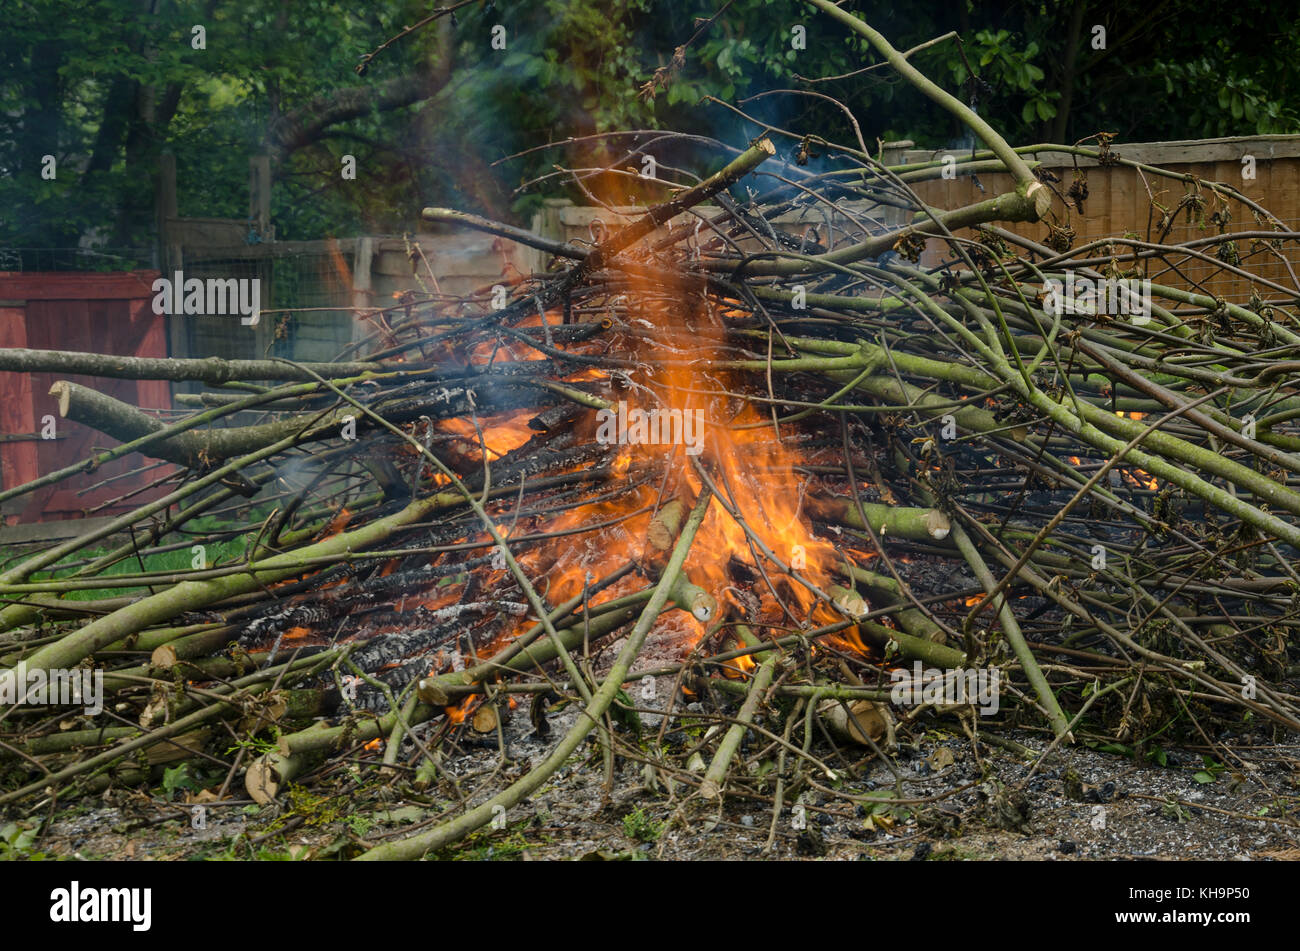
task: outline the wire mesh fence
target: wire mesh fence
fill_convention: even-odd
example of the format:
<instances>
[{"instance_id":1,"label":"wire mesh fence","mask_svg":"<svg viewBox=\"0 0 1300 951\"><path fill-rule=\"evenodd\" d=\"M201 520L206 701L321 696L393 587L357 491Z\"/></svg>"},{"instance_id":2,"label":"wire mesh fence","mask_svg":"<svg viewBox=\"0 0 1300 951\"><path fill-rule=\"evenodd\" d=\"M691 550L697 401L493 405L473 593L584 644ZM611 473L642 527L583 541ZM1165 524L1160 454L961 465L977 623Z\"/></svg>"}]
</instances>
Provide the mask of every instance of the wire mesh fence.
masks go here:
<instances>
[{"instance_id":1,"label":"wire mesh fence","mask_svg":"<svg viewBox=\"0 0 1300 951\"><path fill-rule=\"evenodd\" d=\"M217 356L230 359L248 359L271 356L307 361L324 361L336 357L353 339L351 263L334 242L311 242L315 247L304 248L300 242L282 249L273 244L187 253L182 269L186 280L258 280L260 312L257 324L246 325L224 316L197 317L186 321L178 336L173 336L173 347L192 357Z\"/></svg>"}]
</instances>

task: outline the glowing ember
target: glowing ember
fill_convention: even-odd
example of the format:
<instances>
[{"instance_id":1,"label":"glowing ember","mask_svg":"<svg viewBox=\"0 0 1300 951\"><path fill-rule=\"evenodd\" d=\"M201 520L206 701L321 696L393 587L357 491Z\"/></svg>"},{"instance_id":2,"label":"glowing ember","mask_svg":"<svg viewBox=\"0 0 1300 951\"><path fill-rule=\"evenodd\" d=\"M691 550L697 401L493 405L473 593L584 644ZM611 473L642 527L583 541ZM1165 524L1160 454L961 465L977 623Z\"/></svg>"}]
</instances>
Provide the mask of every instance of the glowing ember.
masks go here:
<instances>
[{"instance_id":1,"label":"glowing ember","mask_svg":"<svg viewBox=\"0 0 1300 951\"><path fill-rule=\"evenodd\" d=\"M439 422L438 427L442 432L459 436L476 448L479 444L481 431L483 446L487 449L490 458L499 458L528 442L535 433L528 427L528 420L533 414L529 410L478 419L477 429L473 420L465 418L451 418Z\"/></svg>"}]
</instances>

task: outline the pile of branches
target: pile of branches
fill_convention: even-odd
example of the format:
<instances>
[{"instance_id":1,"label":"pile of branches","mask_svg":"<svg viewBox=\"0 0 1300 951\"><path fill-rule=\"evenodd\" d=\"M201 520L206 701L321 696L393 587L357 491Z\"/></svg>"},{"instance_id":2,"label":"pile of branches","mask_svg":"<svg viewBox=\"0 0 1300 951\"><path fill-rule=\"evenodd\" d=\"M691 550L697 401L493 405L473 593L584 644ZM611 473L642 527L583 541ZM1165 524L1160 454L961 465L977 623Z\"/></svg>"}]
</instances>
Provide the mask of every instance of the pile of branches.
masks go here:
<instances>
[{"instance_id":1,"label":"pile of branches","mask_svg":"<svg viewBox=\"0 0 1300 951\"><path fill-rule=\"evenodd\" d=\"M1143 173L1186 183L1190 216L1203 193L1261 222L1255 255L1216 255L1212 244L1122 238L1073 250L1055 226L1042 245L999 226L1045 218L1053 183L858 18L818 3L989 145L957 170L1010 172L1013 190L958 210L927 207L910 185L942 174L942 163L885 168L861 142L844 146L771 126L712 174L589 243L552 240L466 214L427 208L427 220L488 231L551 254L549 271L459 300L432 293L368 315L370 335L336 362L156 360L58 352L0 351L0 370L204 382L192 411L164 420L69 381L54 386L62 415L122 441L90 461L0 494L8 500L135 451L178 466L160 495L104 527L8 561L0 577L0 687L19 692L35 670L102 672L103 710L70 717L66 708L16 702L0 718L1 805L22 813L112 786L156 782L164 765L193 758L225 771L212 797L226 799L239 781L256 801L272 801L292 783L352 782L345 765L368 762L394 785L427 787L474 732L502 734L505 710L526 699L539 736L559 703L580 711L537 766L464 797L404 838L362 845L362 858L413 858L457 841L528 798L593 737L611 774L620 756L672 776L693 800L760 796L779 817L803 787L832 791L825 775L852 776L933 717L951 718L977 743L1009 728L1043 731L1041 754L1079 740L1137 745L1164 728L1210 742L1245 719L1290 732L1300 726L1291 631L1300 620L1300 438L1295 378L1300 290L1260 279L1249 307L1227 302L1194 285L1136 284L1140 314L1078 299L1071 282L1146 280L1154 264L1206 259L1238 277L1300 237L1233 188L1141 165ZM594 434L621 402L680 406L683 393L709 409L701 453L673 445L635 452ZM997 670L995 708L894 689L917 665L944 670ZM637 745L622 725L637 711L678 723L686 704L717 727L687 750ZM764 505L788 493L810 553L793 554ZM748 552L723 554L695 546L709 525L728 524ZM652 637L671 628L679 657L660 664L641 656ZM1106 164L1124 164L1102 136L1100 149L1059 148ZM187 568L147 570L145 561L170 552L195 559ZM649 676L672 683L651 705L635 687ZM830 169L812 173L796 161L813 149ZM635 147L601 173L615 174L641 152Z\"/></svg>"}]
</instances>

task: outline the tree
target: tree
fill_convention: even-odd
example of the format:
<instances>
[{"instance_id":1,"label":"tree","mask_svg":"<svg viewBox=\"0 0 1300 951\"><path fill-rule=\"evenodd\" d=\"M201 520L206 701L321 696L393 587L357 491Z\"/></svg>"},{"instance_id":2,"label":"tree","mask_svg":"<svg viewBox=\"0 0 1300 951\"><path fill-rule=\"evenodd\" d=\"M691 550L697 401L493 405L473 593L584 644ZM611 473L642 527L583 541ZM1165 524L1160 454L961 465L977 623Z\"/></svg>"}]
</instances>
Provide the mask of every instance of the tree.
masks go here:
<instances>
[{"instance_id":1,"label":"tree","mask_svg":"<svg viewBox=\"0 0 1300 951\"><path fill-rule=\"evenodd\" d=\"M177 158L181 214L243 218L247 211L247 158L263 150L272 156L275 182L272 215L281 238L415 229L422 205L453 205L503 218L523 218L546 193L587 199L554 173L531 190L518 185L554 169L600 166L620 158L633 139L585 140L492 165L505 156L552 142L617 130L671 128L737 144L756 134L756 127L707 97L735 104L763 122L847 142L854 136L839 104L789 91L812 89L854 110L866 140L910 138L926 148L966 143L963 129L898 78L862 68L878 61L863 43L797 0L519 0L469 3L404 34L429 14L428 4L364 5L322 0L31 0L11 4L0 40L0 243L18 247L149 246L153 239L153 190L159 153L167 148ZM969 102L1013 142L1075 141L1099 131L1117 131L1123 141L1300 131L1300 54L1296 17L1260 2L1160 0L1142 9L1114 0L1014 0L1004 5L928 2L881 6L865 14L901 50L955 31L960 35L914 54L917 66ZM639 192L621 181L610 198L636 198ZM657 155L667 170L693 156ZM355 181L342 175L346 155L356 164ZM52 155L58 176L41 178Z\"/></svg>"}]
</instances>

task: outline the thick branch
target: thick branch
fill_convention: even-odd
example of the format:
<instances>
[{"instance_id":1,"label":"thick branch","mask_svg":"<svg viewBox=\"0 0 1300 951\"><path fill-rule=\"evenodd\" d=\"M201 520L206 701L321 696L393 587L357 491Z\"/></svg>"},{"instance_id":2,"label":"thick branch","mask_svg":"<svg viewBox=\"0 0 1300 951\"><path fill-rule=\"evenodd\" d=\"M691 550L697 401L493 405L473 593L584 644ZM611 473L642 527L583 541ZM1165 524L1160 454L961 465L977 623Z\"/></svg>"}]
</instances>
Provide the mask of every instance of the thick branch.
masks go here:
<instances>
[{"instance_id":1,"label":"thick branch","mask_svg":"<svg viewBox=\"0 0 1300 951\"><path fill-rule=\"evenodd\" d=\"M358 376L368 372L381 372L383 364L369 362L305 364L296 367L286 363L268 360L226 360L215 357L199 359L137 357L52 350L0 349L0 371L31 373L79 374L107 378L167 380L177 382L202 382L215 385L233 381L266 380L313 380L311 369L330 377Z\"/></svg>"},{"instance_id":2,"label":"thick branch","mask_svg":"<svg viewBox=\"0 0 1300 951\"><path fill-rule=\"evenodd\" d=\"M322 430L336 423L335 414L318 413L258 425L185 431L156 441L142 451L151 456L192 468L207 469L211 463L255 451L284 438L302 433L313 425ZM132 406L91 389L66 381L57 381L48 392L57 399L60 416L93 428L122 442L129 442L165 429L164 423Z\"/></svg>"},{"instance_id":3,"label":"thick branch","mask_svg":"<svg viewBox=\"0 0 1300 951\"><path fill-rule=\"evenodd\" d=\"M400 76L378 86L359 86L339 90L328 96L316 97L303 107L277 117L272 123L267 136L267 147L274 164L281 163L293 152L318 140L329 127L375 112L392 111L432 97L446 83L428 75Z\"/></svg>"}]
</instances>

